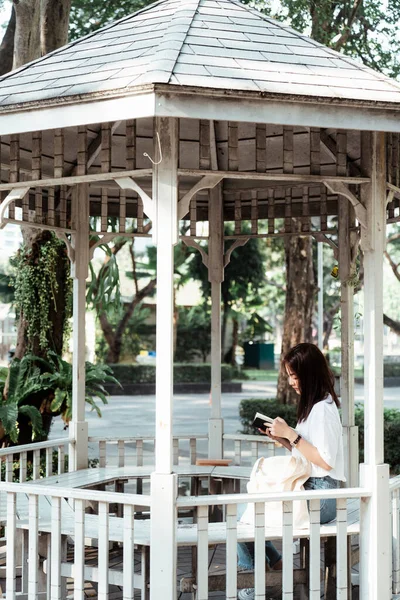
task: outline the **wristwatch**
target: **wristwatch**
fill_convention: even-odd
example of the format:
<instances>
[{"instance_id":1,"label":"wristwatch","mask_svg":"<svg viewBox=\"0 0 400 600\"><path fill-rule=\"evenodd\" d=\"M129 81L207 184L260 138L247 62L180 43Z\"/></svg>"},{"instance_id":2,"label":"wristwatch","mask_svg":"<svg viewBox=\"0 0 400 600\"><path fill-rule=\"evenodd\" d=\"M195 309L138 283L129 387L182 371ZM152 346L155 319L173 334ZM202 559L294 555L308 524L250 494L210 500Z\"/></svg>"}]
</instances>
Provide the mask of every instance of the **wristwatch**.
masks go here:
<instances>
[{"instance_id":1,"label":"wristwatch","mask_svg":"<svg viewBox=\"0 0 400 600\"><path fill-rule=\"evenodd\" d=\"M298 435L296 439L294 441L290 442L291 446L293 447L297 446L297 445L299 442L301 438L302 440L301 435Z\"/></svg>"}]
</instances>

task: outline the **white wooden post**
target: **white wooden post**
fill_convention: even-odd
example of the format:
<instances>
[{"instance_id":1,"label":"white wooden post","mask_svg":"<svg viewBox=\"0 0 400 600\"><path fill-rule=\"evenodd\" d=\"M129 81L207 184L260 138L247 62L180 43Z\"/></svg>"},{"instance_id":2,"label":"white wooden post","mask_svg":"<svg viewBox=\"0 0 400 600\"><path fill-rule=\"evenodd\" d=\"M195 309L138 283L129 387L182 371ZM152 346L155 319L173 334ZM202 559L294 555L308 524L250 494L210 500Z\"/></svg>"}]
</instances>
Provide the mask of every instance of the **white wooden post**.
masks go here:
<instances>
[{"instance_id":1,"label":"white wooden post","mask_svg":"<svg viewBox=\"0 0 400 600\"><path fill-rule=\"evenodd\" d=\"M358 471L359 460L358 449L358 429L355 425L354 414L354 286L350 279L353 274L354 257L352 255L352 244L350 228L350 220L354 224L353 210L346 198L341 198L339 204L339 243L338 248L339 272L341 287L341 398L345 463L345 473L348 487L357 487L359 482Z\"/></svg>"},{"instance_id":2,"label":"white wooden post","mask_svg":"<svg viewBox=\"0 0 400 600\"><path fill-rule=\"evenodd\" d=\"M72 403L72 420L69 426L70 437L75 439L75 444L71 444L69 449L70 471L87 468L88 464L88 426L85 420L85 323L86 301L86 280L88 275L89 253L89 195L88 184L79 184L74 190L72 195L74 222L76 233L72 237L72 245L74 249L74 254L71 266L71 274L73 278L73 380Z\"/></svg>"},{"instance_id":3,"label":"white wooden post","mask_svg":"<svg viewBox=\"0 0 400 600\"><path fill-rule=\"evenodd\" d=\"M172 474L173 459L172 426L173 386L173 270L174 248L178 238L177 202L178 196L177 168L178 152L178 124L176 119L160 117L155 120L154 139L157 143L157 131L159 136L163 160L155 166L153 174L153 201L155 205L155 220L154 225L157 243L157 309L156 332L156 458L155 472L151 476L151 494L152 498L151 515L150 576L150 600L158 600L168 598L176 600L176 568L177 554L175 541L177 482L176 475Z\"/></svg>"},{"instance_id":4,"label":"white wooden post","mask_svg":"<svg viewBox=\"0 0 400 600\"><path fill-rule=\"evenodd\" d=\"M364 254L364 313L365 361L364 365L365 389L365 464L361 465L360 474L362 485L372 490L372 497L367 501L361 502L360 571L360 597L364 600L388 600L391 596L391 543L389 469L388 465L384 464L383 443L383 254L385 242L386 182L385 134L376 132L372 133L362 133L361 145L362 149L362 170L371 177L371 184L363 186L361 199L367 210L367 227L362 229L361 241Z\"/></svg>"},{"instance_id":5,"label":"white wooden post","mask_svg":"<svg viewBox=\"0 0 400 600\"><path fill-rule=\"evenodd\" d=\"M223 452L223 420L221 416L221 292L221 284L224 278L224 254L222 186L220 184L210 191L209 222L209 280L211 284L211 415L209 421L209 443L208 454L209 458L222 458Z\"/></svg>"}]
</instances>

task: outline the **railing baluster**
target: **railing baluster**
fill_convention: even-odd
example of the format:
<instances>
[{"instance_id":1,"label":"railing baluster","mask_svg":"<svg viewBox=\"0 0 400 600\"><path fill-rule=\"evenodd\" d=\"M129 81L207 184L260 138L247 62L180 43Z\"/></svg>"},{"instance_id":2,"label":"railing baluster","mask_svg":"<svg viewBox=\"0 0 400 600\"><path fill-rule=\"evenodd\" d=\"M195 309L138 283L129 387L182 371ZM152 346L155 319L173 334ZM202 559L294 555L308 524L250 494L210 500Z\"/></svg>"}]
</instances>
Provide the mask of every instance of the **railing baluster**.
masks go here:
<instances>
[{"instance_id":1,"label":"railing baluster","mask_svg":"<svg viewBox=\"0 0 400 600\"><path fill-rule=\"evenodd\" d=\"M131 505L124 505L123 530L124 530L123 553L123 600L134 600L134 507Z\"/></svg>"},{"instance_id":2,"label":"railing baluster","mask_svg":"<svg viewBox=\"0 0 400 600\"><path fill-rule=\"evenodd\" d=\"M124 440L118 440L118 467L122 467L125 466L125 444Z\"/></svg>"},{"instance_id":3,"label":"railing baluster","mask_svg":"<svg viewBox=\"0 0 400 600\"><path fill-rule=\"evenodd\" d=\"M226 596L227 600L236 600L237 596L237 505L227 505L226 510Z\"/></svg>"},{"instance_id":4,"label":"railing baluster","mask_svg":"<svg viewBox=\"0 0 400 600\"><path fill-rule=\"evenodd\" d=\"M65 469L65 453L64 446L59 446L58 449L58 474L60 474L64 473Z\"/></svg>"},{"instance_id":5,"label":"railing baluster","mask_svg":"<svg viewBox=\"0 0 400 600\"><path fill-rule=\"evenodd\" d=\"M22 483L26 481L27 475L27 452L22 452L20 455L20 475L19 479L20 483Z\"/></svg>"},{"instance_id":6,"label":"railing baluster","mask_svg":"<svg viewBox=\"0 0 400 600\"><path fill-rule=\"evenodd\" d=\"M310 500L309 503L310 529L310 543L309 586L309 600L320 600L320 500Z\"/></svg>"},{"instance_id":7,"label":"railing baluster","mask_svg":"<svg viewBox=\"0 0 400 600\"><path fill-rule=\"evenodd\" d=\"M282 600L293 600L293 502L287 502L283 501L283 526L282 530L283 566L282 580L283 586Z\"/></svg>"},{"instance_id":8,"label":"railing baluster","mask_svg":"<svg viewBox=\"0 0 400 600\"><path fill-rule=\"evenodd\" d=\"M32 480L36 480L40 478L40 450L34 450L33 453L33 467Z\"/></svg>"},{"instance_id":9,"label":"railing baluster","mask_svg":"<svg viewBox=\"0 0 400 600\"><path fill-rule=\"evenodd\" d=\"M51 600L61 600L61 499L58 497L51 497L51 556L47 557L50 562L50 578Z\"/></svg>"},{"instance_id":10,"label":"railing baluster","mask_svg":"<svg viewBox=\"0 0 400 600\"><path fill-rule=\"evenodd\" d=\"M53 449L51 448L46 448L45 454L46 458L45 457L46 467L45 471L46 473L46 477L52 476L53 472L53 464L52 466L53 458Z\"/></svg>"},{"instance_id":11,"label":"railing baluster","mask_svg":"<svg viewBox=\"0 0 400 600\"><path fill-rule=\"evenodd\" d=\"M392 590L394 594L400 594L400 487L392 491L392 548L393 550L392 555L393 567L392 584L393 588Z\"/></svg>"},{"instance_id":12,"label":"railing baluster","mask_svg":"<svg viewBox=\"0 0 400 600\"><path fill-rule=\"evenodd\" d=\"M240 466L241 462L241 441L239 440L235 440L234 444L235 452L235 460L234 464L238 466Z\"/></svg>"},{"instance_id":13,"label":"railing baluster","mask_svg":"<svg viewBox=\"0 0 400 600\"><path fill-rule=\"evenodd\" d=\"M108 582L109 570L109 523L108 504L105 502L99 502L98 508L99 520L99 554L98 552L99 575L98 596L99 600L108 600L109 580Z\"/></svg>"},{"instance_id":14,"label":"railing baluster","mask_svg":"<svg viewBox=\"0 0 400 600\"><path fill-rule=\"evenodd\" d=\"M347 560L347 552L348 548L347 539L347 499L338 499L336 502L337 508L336 527L337 531L336 538L337 545L336 549L337 563L337 578L336 582L337 592L337 600L347 600L348 595Z\"/></svg>"},{"instance_id":15,"label":"railing baluster","mask_svg":"<svg viewBox=\"0 0 400 600\"><path fill-rule=\"evenodd\" d=\"M190 443L189 441L190 447L190 463L191 465L195 465L196 464L197 454L197 447L196 438L190 438Z\"/></svg>"},{"instance_id":16,"label":"railing baluster","mask_svg":"<svg viewBox=\"0 0 400 600\"><path fill-rule=\"evenodd\" d=\"M6 456L6 481L8 482L12 482L13 478L13 454L11 454Z\"/></svg>"},{"instance_id":17,"label":"railing baluster","mask_svg":"<svg viewBox=\"0 0 400 600\"><path fill-rule=\"evenodd\" d=\"M258 458L258 443L256 442L251 442L251 446L252 462L254 463Z\"/></svg>"},{"instance_id":18,"label":"railing baluster","mask_svg":"<svg viewBox=\"0 0 400 600\"><path fill-rule=\"evenodd\" d=\"M198 583L197 592L197 600L208 600L208 506L199 506L197 509L197 528L198 533L197 546L197 585Z\"/></svg>"},{"instance_id":19,"label":"railing baluster","mask_svg":"<svg viewBox=\"0 0 400 600\"><path fill-rule=\"evenodd\" d=\"M8 600L15 600L16 596L16 494L12 492L7 492L7 533L6 556L6 596Z\"/></svg>"},{"instance_id":20,"label":"railing baluster","mask_svg":"<svg viewBox=\"0 0 400 600\"><path fill-rule=\"evenodd\" d=\"M36 600L38 592L38 504L39 498L37 495L29 494L29 517L28 521L29 533L28 564L28 600Z\"/></svg>"},{"instance_id":21,"label":"railing baluster","mask_svg":"<svg viewBox=\"0 0 400 600\"><path fill-rule=\"evenodd\" d=\"M179 463L179 439L177 438L173 438L173 465L178 465Z\"/></svg>"},{"instance_id":22,"label":"railing baluster","mask_svg":"<svg viewBox=\"0 0 400 600\"><path fill-rule=\"evenodd\" d=\"M258 502L254 504L255 516L255 525L254 556L255 560L254 569L255 595L255 600L265 600L265 584L266 586L265 577L265 502Z\"/></svg>"},{"instance_id":23,"label":"railing baluster","mask_svg":"<svg viewBox=\"0 0 400 600\"><path fill-rule=\"evenodd\" d=\"M104 441L99 441L99 466L101 467L105 467L106 465L106 442Z\"/></svg>"},{"instance_id":24,"label":"railing baluster","mask_svg":"<svg viewBox=\"0 0 400 600\"><path fill-rule=\"evenodd\" d=\"M74 508L75 512L75 537L74 560L74 600L84 600L84 571L85 553L84 524L85 526L84 500L76 499Z\"/></svg>"},{"instance_id":25,"label":"railing baluster","mask_svg":"<svg viewBox=\"0 0 400 600\"><path fill-rule=\"evenodd\" d=\"M136 466L143 466L143 440L137 440L136 443Z\"/></svg>"}]
</instances>

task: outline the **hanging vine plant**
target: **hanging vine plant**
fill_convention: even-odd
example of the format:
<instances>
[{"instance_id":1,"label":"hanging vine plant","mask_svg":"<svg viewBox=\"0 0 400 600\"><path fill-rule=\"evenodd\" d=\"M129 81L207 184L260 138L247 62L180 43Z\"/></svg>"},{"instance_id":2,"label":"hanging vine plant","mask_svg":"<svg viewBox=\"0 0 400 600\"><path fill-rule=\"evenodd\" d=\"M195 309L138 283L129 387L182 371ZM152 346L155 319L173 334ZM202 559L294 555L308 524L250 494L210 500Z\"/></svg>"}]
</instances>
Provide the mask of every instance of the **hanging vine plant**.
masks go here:
<instances>
[{"instance_id":1,"label":"hanging vine plant","mask_svg":"<svg viewBox=\"0 0 400 600\"><path fill-rule=\"evenodd\" d=\"M17 317L24 320L25 324L26 349L44 355L50 350L55 350L54 329L54 317L56 317L62 330L60 334L66 340L72 308L71 294L72 288L72 282L69 276L69 261L66 255L64 243L56 238L53 233L43 232L39 243L34 243L29 246L23 246L13 260L14 272L13 284L15 292L15 301Z\"/></svg>"}]
</instances>

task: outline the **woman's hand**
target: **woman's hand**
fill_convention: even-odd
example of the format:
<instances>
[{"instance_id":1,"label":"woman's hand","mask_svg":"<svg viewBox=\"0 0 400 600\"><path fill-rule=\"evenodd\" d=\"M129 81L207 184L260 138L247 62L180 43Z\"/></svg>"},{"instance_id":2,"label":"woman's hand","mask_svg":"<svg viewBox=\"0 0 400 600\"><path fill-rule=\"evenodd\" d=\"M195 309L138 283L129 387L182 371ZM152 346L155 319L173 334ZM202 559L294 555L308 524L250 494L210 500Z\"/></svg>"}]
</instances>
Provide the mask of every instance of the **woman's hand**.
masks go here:
<instances>
[{"instance_id":1,"label":"woman's hand","mask_svg":"<svg viewBox=\"0 0 400 600\"><path fill-rule=\"evenodd\" d=\"M291 434L293 435L293 430L280 416L274 419L272 424L265 423L268 429L271 436L289 439Z\"/></svg>"},{"instance_id":2,"label":"woman's hand","mask_svg":"<svg viewBox=\"0 0 400 600\"><path fill-rule=\"evenodd\" d=\"M282 438L275 436L271 434L268 428L267 428L264 430L258 428L258 431L262 434L267 436L271 439L280 443L282 443ZM268 425L270 425L269 423Z\"/></svg>"}]
</instances>

